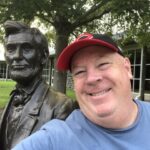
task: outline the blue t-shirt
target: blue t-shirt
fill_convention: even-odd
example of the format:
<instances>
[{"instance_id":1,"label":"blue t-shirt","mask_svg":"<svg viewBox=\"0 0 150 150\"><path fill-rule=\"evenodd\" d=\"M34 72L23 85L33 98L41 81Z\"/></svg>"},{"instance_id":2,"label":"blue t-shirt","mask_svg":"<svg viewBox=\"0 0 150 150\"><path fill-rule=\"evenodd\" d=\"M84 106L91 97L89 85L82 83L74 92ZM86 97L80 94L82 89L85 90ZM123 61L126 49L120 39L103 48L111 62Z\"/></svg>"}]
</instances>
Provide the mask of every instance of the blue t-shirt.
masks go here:
<instances>
[{"instance_id":1,"label":"blue t-shirt","mask_svg":"<svg viewBox=\"0 0 150 150\"><path fill-rule=\"evenodd\" d=\"M116 130L104 128L95 124L94 124L85 117L80 110L76 110L64 121L59 120L55 119L51 121L46 124L37 132L21 142L20 144L16 146L13 150L150 150L150 103L137 100L135 101L137 104L139 109L138 116L134 124L128 128Z\"/></svg>"}]
</instances>

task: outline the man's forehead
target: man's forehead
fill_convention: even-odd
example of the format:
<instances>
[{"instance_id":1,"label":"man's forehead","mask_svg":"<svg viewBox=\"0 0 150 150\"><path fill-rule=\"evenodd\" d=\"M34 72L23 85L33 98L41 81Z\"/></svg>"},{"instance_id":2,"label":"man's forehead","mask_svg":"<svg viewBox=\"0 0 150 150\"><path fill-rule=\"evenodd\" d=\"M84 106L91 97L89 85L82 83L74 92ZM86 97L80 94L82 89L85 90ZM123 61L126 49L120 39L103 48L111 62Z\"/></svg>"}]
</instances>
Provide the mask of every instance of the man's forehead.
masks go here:
<instances>
[{"instance_id":1,"label":"man's forehead","mask_svg":"<svg viewBox=\"0 0 150 150\"><path fill-rule=\"evenodd\" d=\"M32 43L33 41L33 35L29 33L19 33L15 34L9 35L6 43L8 44L19 43Z\"/></svg>"}]
</instances>

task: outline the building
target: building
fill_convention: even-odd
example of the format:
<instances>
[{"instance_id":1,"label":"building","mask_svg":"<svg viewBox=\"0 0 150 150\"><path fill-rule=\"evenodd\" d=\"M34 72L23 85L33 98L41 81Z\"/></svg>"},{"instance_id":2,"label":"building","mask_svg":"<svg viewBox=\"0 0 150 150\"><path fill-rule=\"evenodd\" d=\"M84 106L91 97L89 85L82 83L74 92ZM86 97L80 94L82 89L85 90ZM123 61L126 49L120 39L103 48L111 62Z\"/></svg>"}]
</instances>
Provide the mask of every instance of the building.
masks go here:
<instances>
[{"instance_id":1,"label":"building","mask_svg":"<svg viewBox=\"0 0 150 150\"><path fill-rule=\"evenodd\" d=\"M5 62L4 53L4 48L2 44L0 44L0 79L7 79L8 77L8 70L7 66Z\"/></svg>"},{"instance_id":2,"label":"building","mask_svg":"<svg viewBox=\"0 0 150 150\"><path fill-rule=\"evenodd\" d=\"M133 78L131 82L132 86L132 90L134 93L135 97L141 97L142 92L145 93L145 98L146 100L150 100L150 48L146 47L145 49L136 43L137 42L132 41L132 42L126 44L123 48L124 49L126 54L129 56L131 63Z\"/></svg>"}]
</instances>

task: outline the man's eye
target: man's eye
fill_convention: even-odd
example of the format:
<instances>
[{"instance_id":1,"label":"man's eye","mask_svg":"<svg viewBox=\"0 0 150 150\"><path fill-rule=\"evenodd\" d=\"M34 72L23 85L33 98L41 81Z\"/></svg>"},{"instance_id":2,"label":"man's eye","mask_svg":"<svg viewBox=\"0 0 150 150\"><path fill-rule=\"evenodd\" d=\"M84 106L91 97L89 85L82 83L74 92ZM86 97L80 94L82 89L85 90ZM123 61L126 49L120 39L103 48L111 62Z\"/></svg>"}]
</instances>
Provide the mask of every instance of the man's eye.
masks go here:
<instances>
[{"instance_id":1,"label":"man's eye","mask_svg":"<svg viewBox=\"0 0 150 150\"><path fill-rule=\"evenodd\" d=\"M85 73L85 71L81 70L83 71L77 71L72 74L75 76L81 75Z\"/></svg>"},{"instance_id":2,"label":"man's eye","mask_svg":"<svg viewBox=\"0 0 150 150\"><path fill-rule=\"evenodd\" d=\"M110 63L106 62L105 63L101 63L100 66L108 65Z\"/></svg>"},{"instance_id":3,"label":"man's eye","mask_svg":"<svg viewBox=\"0 0 150 150\"><path fill-rule=\"evenodd\" d=\"M107 69L110 65L112 63L108 62L103 62L105 63L101 63L97 66L102 70Z\"/></svg>"}]
</instances>

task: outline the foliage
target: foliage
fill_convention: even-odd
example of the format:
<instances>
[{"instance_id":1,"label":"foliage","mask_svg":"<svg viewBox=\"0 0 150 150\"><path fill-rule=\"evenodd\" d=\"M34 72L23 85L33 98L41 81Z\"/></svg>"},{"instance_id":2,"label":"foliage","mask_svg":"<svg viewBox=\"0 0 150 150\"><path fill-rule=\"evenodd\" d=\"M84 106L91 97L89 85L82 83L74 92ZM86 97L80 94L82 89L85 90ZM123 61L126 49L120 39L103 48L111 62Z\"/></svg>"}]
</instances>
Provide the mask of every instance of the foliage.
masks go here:
<instances>
[{"instance_id":1,"label":"foliage","mask_svg":"<svg viewBox=\"0 0 150 150\"><path fill-rule=\"evenodd\" d=\"M65 30L64 28L70 30L67 32L73 33L74 30L78 28L82 33L82 30L86 28L95 30L95 27L99 27L102 25L104 30L104 27L113 26L116 21L120 23L121 27L125 25L125 21L128 23L138 25L136 24L140 22L140 18L143 18L145 15L149 17L149 0L128 0L124 1L116 0L68 0L70 1L62 0L27 0L29 1L23 0L2 0L0 6L1 12L0 10L1 23L9 19L22 20L29 23L35 19L35 17L39 18L47 27L51 25L55 27L55 28L59 28ZM105 24L106 18L105 14L111 14L111 18L109 22ZM67 28L67 26L71 26L71 28ZM62 27L62 24L67 25ZM102 24L102 20L105 25Z\"/></svg>"},{"instance_id":2,"label":"foliage","mask_svg":"<svg viewBox=\"0 0 150 150\"><path fill-rule=\"evenodd\" d=\"M1 0L0 8L0 12L1 24L5 21L9 19L14 20L22 20L29 24L38 18L49 30L52 26L54 30L48 31L47 35L50 38L55 38L56 59L64 47L68 44L69 38L71 34L76 36L79 33L84 31L99 32L104 32L112 35L113 29L112 31L112 26L117 25L120 31L125 31L126 35L134 38L142 43L145 42L145 44L149 42L149 29L150 11L149 0L127 0L123 1L117 0L67 0L69 1L63 0L27 0L29 1L23 0ZM66 73L56 72L54 80L54 87L60 91L65 92L65 85L64 83L66 79ZM147 38L145 38L145 34Z\"/></svg>"},{"instance_id":3,"label":"foliage","mask_svg":"<svg viewBox=\"0 0 150 150\"><path fill-rule=\"evenodd\" d=\"M119 24L120 28L123 28L124 35L124 40L131 39L135 41L141 45L141 46L145 45L150 46L150 8L150 1L148 0L133 0L135 1L129 0L131 1L120 1L120 3L118 3L118 7L122 8L126 7L126 9L118 10L120 9L114 10L116 11L112 13L114 14L113 16L115 20L116 24ZM115 4L115 1L114 2ZM128 5L129 4L131 5Z\"/></svg>"}]
</instances>

